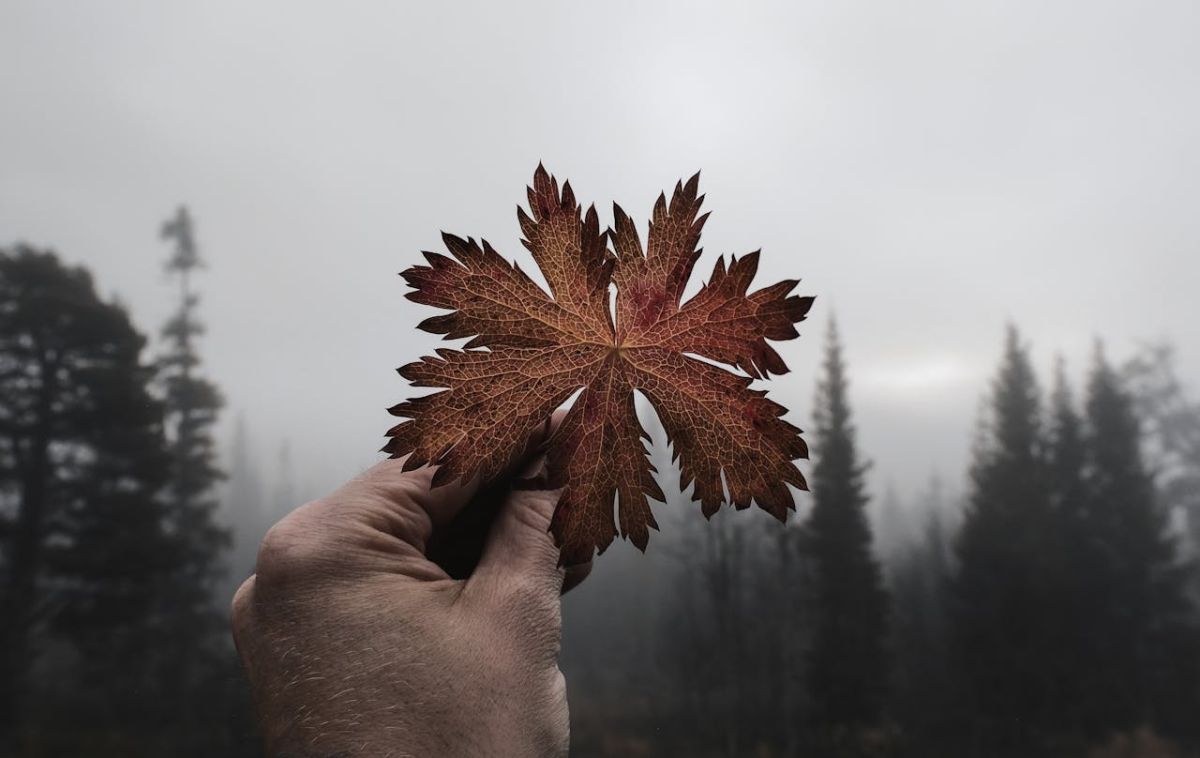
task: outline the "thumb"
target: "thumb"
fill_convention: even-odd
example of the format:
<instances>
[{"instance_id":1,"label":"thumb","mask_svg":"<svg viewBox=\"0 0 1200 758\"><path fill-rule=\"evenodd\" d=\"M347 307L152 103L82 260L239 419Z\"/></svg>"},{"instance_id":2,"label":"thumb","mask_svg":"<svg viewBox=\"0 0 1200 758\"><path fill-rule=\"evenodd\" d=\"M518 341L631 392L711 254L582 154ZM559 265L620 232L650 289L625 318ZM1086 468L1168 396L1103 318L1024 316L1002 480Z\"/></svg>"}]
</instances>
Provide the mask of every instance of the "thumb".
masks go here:
<instances>
[{"instance_id":1,"label":"thumb","mask_svg":"<svg viewBox=\"0 0 1200 758\"><path fill-rule=\"evenodd\" d=\"M480 584L490 591L544 592L556 602L563 586L563 571L559 566L559 549L549 531L552 516L559 498L560 490L545 488L544 479L540 474L545 464L543 456L521 472L524 488L511 490L490 532L479 564L468 583Z\"/></svg>"}]
</instances>

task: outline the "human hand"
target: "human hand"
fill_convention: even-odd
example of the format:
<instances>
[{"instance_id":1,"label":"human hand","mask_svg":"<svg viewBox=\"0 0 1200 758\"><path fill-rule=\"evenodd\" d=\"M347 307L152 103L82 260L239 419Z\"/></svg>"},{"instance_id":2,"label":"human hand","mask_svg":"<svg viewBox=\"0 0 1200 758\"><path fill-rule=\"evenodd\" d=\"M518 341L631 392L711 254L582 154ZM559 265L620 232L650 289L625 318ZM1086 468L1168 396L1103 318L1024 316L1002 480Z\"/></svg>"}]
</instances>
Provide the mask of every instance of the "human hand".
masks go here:
<instances>
[{"instance_id":1,"label":"human hand","mask_svg":"<svg viewBox=\"0 0 1200 758\"><path fill-rule=\"evenodd\" d=\"M557 664L561 632L560 591L583 577L591 564L564 571L558 567L559 552L547 531L558 492L500 487L503 500L473 572L465 579L454 579L428 556L430 547L469 503L475 508L483 496L478 482L431 487L432 467L403 472L400 461L384 461L328 496L298 509L270 529L260 548L256 572L235 594L232 612L234 636L251 684L270 758L323 758L359 756L566 756L569 734L565 682ZM536 473L543 432L512 468L527 477Z\"/></svg>"}]
</instances>

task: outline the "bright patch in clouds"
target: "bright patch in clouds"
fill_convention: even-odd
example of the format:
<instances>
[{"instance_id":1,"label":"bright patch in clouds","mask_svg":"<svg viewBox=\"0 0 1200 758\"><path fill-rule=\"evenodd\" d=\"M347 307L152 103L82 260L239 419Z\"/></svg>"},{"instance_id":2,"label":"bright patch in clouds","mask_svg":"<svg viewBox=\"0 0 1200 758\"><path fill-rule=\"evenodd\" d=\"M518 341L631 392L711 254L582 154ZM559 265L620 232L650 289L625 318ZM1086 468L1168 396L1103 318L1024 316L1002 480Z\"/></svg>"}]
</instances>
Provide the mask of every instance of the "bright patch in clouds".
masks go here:
<instances>
[{"instance_id":1,"label":"bright patch in clouds","mask_svg":"<svg viewBox=\"0 0 1200 758\"><path fill-rule=\"evenodd\" d=\"M924 394L943 391L966 386L974 386L978 378L967 362L953 355L923 355L863 367L856 381L862 388L871 392L882 393Z\"/></svg>"}]
</instances>

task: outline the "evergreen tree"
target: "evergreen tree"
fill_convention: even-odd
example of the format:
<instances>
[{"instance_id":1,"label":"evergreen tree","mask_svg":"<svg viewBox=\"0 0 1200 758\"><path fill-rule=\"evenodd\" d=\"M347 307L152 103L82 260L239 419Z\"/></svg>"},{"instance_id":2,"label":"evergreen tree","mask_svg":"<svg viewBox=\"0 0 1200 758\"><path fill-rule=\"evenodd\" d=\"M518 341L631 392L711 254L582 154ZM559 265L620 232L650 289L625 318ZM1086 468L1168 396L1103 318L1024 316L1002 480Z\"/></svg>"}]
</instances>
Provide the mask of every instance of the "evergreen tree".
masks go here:
<instances>
[{"instance_id":1,"label":"evergreen tree","mask_svg":"<svg viewBox=\"0 0 1200 758\"><path fill-rule=\"evenodd\" d=\"M1050 598L1044 620L1048 651L1046 677L1050 694L1047 715L1066 738L1098 739L1106 725L1096 717L1105 697L1096 680L1105 663L1095 630L1103 621L1107 598L1098 572L1104 557L1091 515L1091 502L1085 475L1088 454L1084 428L1060 358L1056 365L1055 384L1051 395L1046 459L1048 492L1051 510L1049 525L1044 535L1047 570L1043 586Z\"/></svg>"},{"instance_id":2,"label":"evergreen tree","mask_svg":"<svg viewBox=\"0 0 1200 758\"><path fill-rule=\"evenodd\" d=\"M1149 470L1154 471L1158 506L1164 518L1171 516L1181 518L1183 529L1176 551L1185 564L1179 567L1189 607L1184 613L1170 614L1161 634L1166 637L1161 646L1174 661L1169 671L1157 673L1156 715L1163 729L1195 743L1200 726L1194 716L1200 709L1200 631L1197 627L1197 605L1200 600L1200 501L1200 405L1183 385L1177 373L1174 349L1169 343L1146 345L1124 367L1122 373L1133 399L1135 412L1144 432L1143 446ZM1170 580L1164 584L1167 596L1176 594Z\"/></svg>"},{"instance_id":3,"label":"evergreen tree","mask_svg":"<svg viewBox=\"0 0 1200 758\"><path fill-rule=\"evenodd\" d=\"M894 673L890 708L902 727L907 743L924 751L922 755L932 755L934 748L951 744L955 733L954 726L960 715L949 634L947 593L953 564L952 537L939 480L935 478L926 494L919 499L926 506L916 512L924 512L921 534L899 549L888 567L889 585L894 610L891 626Z\"/></svg>"},{"instance_id":4,"label":"evergreen tree","mask_svg":"<svg viewBox=\"0 0 1200 758\"><path fill-rule=\"evenodd\" d=\"M1048 456L1050 492L1054 510L1070 520L1076 522L1087 519L1088 506L1087 489L1084 477L1087 460L1087 451L1082 421L1076 409L1071 390L1065 374L1065 365L1060 357L1056 366L1054 387L1051 396Z\"/></svg>"},{"instance_id":5,"label":"evergreen tree","mask_svg":"<svg viewBox=\"0 0 1200 758\"><path fill-rule=\"evenodd\" d=\"M1160 505L1164 510L1181 516L1185 522L1186 554L1200 557L1200 404L1186 390L1178 375L1175 348L1168 343L1144 345L1135 357L1126 363L1122 372L1132 394L1136 411L1146 437L1146 458L1155 475ZM1193 595L1200 597L1200 587L1193 587Z\"/></svg>"},{"instance_id":6,"label":"evergreen tree","mask_svg":"<svg viewBox=\"0 0 1200 758\"><path fill-rule=\"evenodd\" d=\"M1048 684L1049 658L1046 623L1053 610L1052 593L1046 590L1045 536L1050 526L1051 510L1044 463L1039 392L1027 352L1015 328L1009 326L1002 365L993 386L987 416L979 431L970 478L971 489L966 516L957 538L958 571L953 584L954 634L969 707L975 716L971 726L977 740L1003 751L1032 753L1044 729L1053 692Z\"/></svg>"},{"instance_id":7,"label":"evergreen tree","mask_svg":"<svg viewBox=\"0 0 1200 758\"><path fill-rule=\"evenodd\" d=\"M807 551L809 536L806 530L790 517L783 525L771 522L764 524L770 533L763 540L775 549L765 549L759 559L756 602L760 616L774 619L774 630L769 630L764 645L767 660L761 677L770 682L769 701L762 709L769 714L773 711L779 714L772 725L779 734L780 755L789 758L800 754L804 724L805 682L806 668L804 663L812 628L811 615L813 585ZM772 578L762 582L763 576Z\"/></svg>"},{"instance_id":8,"label":"evergreen tree","mask_svg":"<svg viewBox=\"0 0 1200 758\"><path fill-rule=\"evenodd\" d=\"M881 719L889 673L885 649L888 601L878 564L872 552L864 478L866 466L859 459L848 396L848 380L836 327L831 321L822 378L819 384L814 414L816 424L812 476L813 507L807 525L815 577L816 627L808 660L810 693L814 718L829 735L852 733L856 729L877 724Z\"/></svg>"},{"instance_id":9,"label":"evergreen tree","mask_svg":"<svg viewBox=\"0 0 1200 758\"><path fill-rule=\"evenodd\" d=\"M190 214L182 206L162 228L161 237L174 244L165 268L179 283L178 309L161 330L165 349L159 360L159 381L163 395L170 474L164 493L167 527L174 541L172 576L159 598L158 618L163 628L159 677L163 684L164 721L199 754L210 748L215 724L225 719L224 704L215 701L226 696L234 679L224 617L225 599L217 607L212 600L223 574L222 553L231 541L228 532L216 523L216 484L221 480L211 431L223 402L217 387L199 373L201 362L196 343L204 329L196 314L199 298L192 288L192 275L202 266Z\"/></svg>"},{"instance_id":10,"label":"evergreen tree","mask_svg":"<svg viewBox=\"0 0 1200 758\"><path fill-rule=\"evenodd\" d=\"M1105 560L1094 568L1107 602L1104 622L1096 631L1104 661L1101 677L1104 711L1097 715L1111 729L1130 728L1148 719L1174 731L1187 730L1194 717L1196 689L1200 674L1196 660L1195 630L1190 622L1191 611L1185 595L1184 569L1176 559L1174 545L1167 533L1166 515L1156 502L1153 482L1142 458L1140 430L1131 399L1099 348L1089 382L1087 404L1088 478L1091 500L1089 517Z\"/></svg>"},{"instance_id":11,"label":"evergreen tree","mask_svg":"<svg viewBox=\"0 0 1200 758\"><path fill-rule=\"evenodd\" d=\"M172 529L180 536L178 559L180 570L189 581L187 589L180 587L175 600L182 608L195 612L208 607L210 590L220 573L219 557L230 537L214 523L213 514L217 504L213 489L223 476L217 465L212 430L224 401L216 386L199 374L200 359L195 343L205 330L195 313L200 299L191 288L192 274L203 265L195 241L191 216L185 207L181 207L162 228L162 238L175 244L166 264L166 271L179 281L179 299L176 312L163 327L161 336L167 346L159 361L159 379L163 386L169 451L171 456L171 474L166 492Z\"/></svg>"},{"instance_id":12,"label":"evergreen tree","mask_svg":"<svg viewBox=\"0 0 1200 758\"><path fill-rule=\"evenodd\" d=\"M54 254L22 246L0 253L0 500L9 506L1 516L0 547L6 570L0 592L0 743L23 726L25 744L48 754L77 754L84 745L100 755L110 745L116 755L131 730L149 729L142 706L153 680L144 652L157 641L146 623L172 549L157 494L166 478L168 461L162 451L162 409L147 390L153 371L139 359L145 342L121 307L99 300L87 270L65 267ZM62 641L73 643L79 662L57 677L30 677L33 665L63 670L44 655L53 643L61 658Z\"/></svg>"}]
</instances>

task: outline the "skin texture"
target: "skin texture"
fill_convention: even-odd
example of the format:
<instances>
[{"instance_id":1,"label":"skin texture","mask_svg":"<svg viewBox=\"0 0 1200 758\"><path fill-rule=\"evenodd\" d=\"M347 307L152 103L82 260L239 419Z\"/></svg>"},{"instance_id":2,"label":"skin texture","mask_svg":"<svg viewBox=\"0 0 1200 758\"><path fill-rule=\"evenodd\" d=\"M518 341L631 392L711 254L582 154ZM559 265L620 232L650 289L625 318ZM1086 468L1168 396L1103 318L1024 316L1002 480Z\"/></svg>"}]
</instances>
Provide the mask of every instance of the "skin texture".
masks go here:
<instances>
[{"instance_id":1,"label":"skin texture","mask_svg":"<svg viewBox=\"0 0 1200 758\"><path fill-rule=\"evenodd\" d=\"M430 488L435 469L427 467L405 472L401 460L382 462L327 497L301 507L271 529L261 545L256 572L238 591L233 602L233 634L252 687L269 756L294 758L438 756L566 756L569 736L565 682L557 664L561 632L560 593L585 575L591 564L562 569L549 526L559 491L536 488L542 464L538 450L548 431L544 429L509 467L523 488L509 491L485 539L478 563L467 579L454 579L426 556L426 549L481 492L475 482Z\"/></svg>"}]
</instances>

